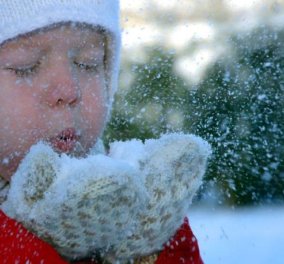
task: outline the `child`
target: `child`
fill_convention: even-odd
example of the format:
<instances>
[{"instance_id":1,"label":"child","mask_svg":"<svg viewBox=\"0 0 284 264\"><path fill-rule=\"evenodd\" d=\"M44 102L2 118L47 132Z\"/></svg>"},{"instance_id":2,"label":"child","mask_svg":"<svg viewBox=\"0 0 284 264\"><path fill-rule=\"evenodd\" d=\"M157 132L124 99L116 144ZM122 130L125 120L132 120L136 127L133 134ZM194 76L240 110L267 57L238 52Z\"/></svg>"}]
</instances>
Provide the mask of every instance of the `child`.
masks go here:
<instances>
[{"instance_id":1,"label":"child","mask_svg":"<svg viewBox=\"0 0 284 264\"><path fill-rule=\"evenodd\" d=\"M31 146L42 140L48 143L58 153L66 153L71 155L85 157L94 144L98 145L98 139L103 131L108 118L117 82L119 63L120 37L119 20L119 3L115 0L88 0L84 1L70 0L46 0L41 1L19 0L0 0L0 15L1 19L0 30L0 118L1 122L0 133L0 162L1 182L0 203L6 200L11 178ZM24 227L34 228L28 224L24 226L9 217L5 213L9 212L9 208L4 210L5 212L0 211L0 243L1 263L66 263L66 254L62 257L48 244L29 231ZM197 264L202 263L199 253L197 242L189 227L187 218L174 237L165 246L161 252L155 252L147 256L136 257L134 263L193 263ZM105 262L93 257L91 261L95 263ZM23 187L28 192L33 187L27 184ZM49 241L43 234L42 239Z\"/></svg>"}]
</instances>

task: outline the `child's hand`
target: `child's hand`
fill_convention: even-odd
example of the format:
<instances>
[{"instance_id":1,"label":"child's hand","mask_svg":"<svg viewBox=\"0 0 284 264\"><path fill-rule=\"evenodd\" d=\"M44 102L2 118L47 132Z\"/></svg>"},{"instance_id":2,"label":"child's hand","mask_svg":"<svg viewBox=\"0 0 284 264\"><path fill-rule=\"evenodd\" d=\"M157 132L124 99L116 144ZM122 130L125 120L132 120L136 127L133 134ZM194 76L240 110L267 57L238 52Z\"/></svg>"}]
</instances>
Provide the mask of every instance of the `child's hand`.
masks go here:
<instances>
[{"instance_id":1,"label":"child's hand","mask_svg":"<svg viewBox=\"0 0 284 264\"><path fill-rule=\"evenodd\" d=\"M109 157L102 155L92 155L83 159L71 158L65 155L59 156L50 147L43 144L33 147L12 179L11 189L3 210L10 216L22 222L38 235L53 244L60 253L68 258L77 257L86 257L98 250L111 262L118 259L123 261L138 256L143 256L162 249L162 247L176 231L187 214L193 196L200 185L206 166L206 162L211 150L209 145L201 139L192 135L176 134L170 134L155 140L147 140L144 145L140 140L133 140L125 142L116 142L111 144Z\"/></svg>"},{"instance_id":2,"label":"child's hand","mask_svg":"<svg viewBox=\"0 0 284 264\"><path fill-rule=\"evenodd\" d=\"M161 250L163 245L171 238L182 223L184 218L188 213L192 198L195 193L201 184L202 178L205 172L207 160L211 152L211 149L208 143L200 138L193 135L175 134L163 135L160 139L154 140L146 140L145 144L137 140L133 140L126 142L116 142L111 145L110 152L110 156L127 162L137 169L141 172L142 181L148 193L149 199L144 211L138 213L134 218L137 222L138 226L132 235L123 240L117 247L113 248L115 252L114 255L121 259L127 259L131 257L147 255L153 252Z\"/></svg>"},{"instance_id":3,"label":"child's hand","mask_svg":"<svg viewBox=\"0 0 284 264\"><path fill-rule=\"evenodd\" d=\"M142 209L146 195L136 170L124 162L115 160L103 155L95 155L82 159L71 158L66 155L59 156L47 145L40 143L30 149L30 153L26 156L13 178L7 200L3 206L3 210L11 217L23 223L26 227L51 244L64 256L71 259L90 256L94 253L95 249L104 251L113 245L117 246L126 235L136 228L132 217Z\"/></svg>"}]
</instances>

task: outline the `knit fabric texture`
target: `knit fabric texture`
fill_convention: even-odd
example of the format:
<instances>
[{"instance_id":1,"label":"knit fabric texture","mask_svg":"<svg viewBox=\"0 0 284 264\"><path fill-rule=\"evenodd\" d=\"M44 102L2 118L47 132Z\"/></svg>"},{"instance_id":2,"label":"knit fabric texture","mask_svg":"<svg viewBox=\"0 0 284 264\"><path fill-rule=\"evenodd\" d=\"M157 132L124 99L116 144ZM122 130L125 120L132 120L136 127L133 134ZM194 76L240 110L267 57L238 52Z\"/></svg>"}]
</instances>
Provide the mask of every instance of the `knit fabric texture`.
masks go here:
<instances>
[{"instance_id":1,"label":"knit fabric texture","mask_svg":"<svg viewBox=\"0 0 284 264\"><path fill-rule=\"evenodd\" d=\"M133 180L135 171L103 155L93 155L83 159L72 158L65 155L60 156L52 150L50 146L40 143L31 149L30 153L24 159L11 181L8 197L2 206L4 213L24 224L27 229L32 231L40 237L54 246L65 257L73 260L91 256L97 250L106 250L112 243L117 244L123 239L133 223L131 218L143 199L142 192L138 192Z\"/></svg>"},{"instance_id":2,"label":"knit fabric texture","mask_svg":"<svg viewBox=\"0 0 284 264\"><path fill-rule=\"evenodd\" d=\"M171 238L182 223L184 216L188 214L191 199L201 183L202 177L205 171L207 158L210 154L210 146L200 138L192 135L176 134L169 134L155 140L149 140L144 143L137 140L113 143L110 148L109 156L98 154L82 159L71 158L64 154L60 156L47 145L40 143L32 148L29 154L25 157L18 170L11 180L11 187L7 199L2 206L3 211L9 216L23 223L25 227L34 231L37 235L50 243L64 256L72 260L92 256L97 249L105 260L114 263L118 260L123 263L136 258L150 255L163 249L163 245Z\"/></svg>"},{"instance_id":3,"label":"knit fabric texture","mask_svg":"<svg viewBox=\"0 0 284 264\"><path fill-rule=\"evenodd\" d=\"M119 69L119 62L121 41L119 15L119 0L83 0L85 1L76 0L0 0L0 44L6 41L26 33L58 23L65 22L72 22L85 23L95 27L99 26L106 30L108 39L107 62L107 80L110 102L110 107L112 102L114 94L117 88L118 75Z\"/></svg>"},{"instance_id":4,"label":"knit fabric texture","mask_svg":"<svg viewBox=\"0 0 284 264\"><path fill-rule=\"evenodd\" d=\"M1 263L6 264L14 263L23 264L29 263L32 264L42 263L63 264L67 264L67 262L62 259L50 245L39 239L14 220L8 217L0 210L0 241ZM200 256L199 249L197 241L190 228L190 227L186 218L185 221L176 233L165 246L161 253L155 253L149 256L143 257L139 257L130 263L139 264L204 264ZM106 262L97 260L93 258L88 260L82 260L78 262L72 262L75 264L101 264Z\"/></svg>"},{"instance_id":5,"label":"knit fabric texture","mask_svg":"<svg viewBox=\"0 0 284 264\"><path fill-rule=\"evenodd\" d=\"M138 257L138 258L134 260L134 264L155 264L155 262L156 262L158 258L158 254L156 253L157 254L153 254L149 256L142 257Z\"/></svg>"},{"instance_id":6,"label":"knit fabric texture","mask_svg":"<svg viewBox=\"0 0 284 264\"><path fill-rule=\"evenodd\" d=\"M5 181L1 176L0 174L0 205L6 200L9 188L9 186L8 182Z\"/></svg>"},{"instance_id":7,"label":"knit fabric texture","mask_svg":"<svg viewBox=\"0 0 284 264\"><path fill-rule=\"evenodd\" d=\"M0 240L1 264L26 264L28 263L33 264L42 263L63 264L67 264L51 246L41 240L24 228L21 224L10 218L8 218L0 209Z\"/></svg>"},{"instance_id":8,"label":"knit fabric texture","mask_svg":"<svg viewBox=\"0 0 284 264\"><path fill-rule=\"evenodd\" d=\"M128 162L134 166L138 164L139 169L143 184L146 188L148 196L146 210L144 210L135 217L135 221L139 223L133 234L127 237L115 248L115 255L127 258L130 256L134 257L138 255L142 256L146 256L154 252L161 251L164 243L170 239L182 223L184 216L188 214L192 199L202 182L202 178L205 172L207 159L211 152L211 149L208 143L195 135L189 135L181 133L175 133L164 135L158 139L154 139L146 140L144 144L141 141L136 143L134 148L132 145L134 141L122 142L116 142L111 145L110 156ZM133 155L134 149L139 149L140 144L139 158L134 159Z\"/></svg>"}]
</instances>

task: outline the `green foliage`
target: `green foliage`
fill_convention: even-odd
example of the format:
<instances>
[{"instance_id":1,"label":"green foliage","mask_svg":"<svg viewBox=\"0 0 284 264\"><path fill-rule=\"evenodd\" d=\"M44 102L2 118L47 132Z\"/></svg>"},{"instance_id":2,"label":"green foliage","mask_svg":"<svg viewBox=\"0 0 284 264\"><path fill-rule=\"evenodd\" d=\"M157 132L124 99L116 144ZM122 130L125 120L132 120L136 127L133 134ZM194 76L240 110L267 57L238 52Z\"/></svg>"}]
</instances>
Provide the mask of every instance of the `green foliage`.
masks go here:
<instances>
[{"instance_id":1,"label":"green foliage","mask_svg":"<svg viewBox=\"0 0 284 264\"><path fill-rule=\"evenodd\" d=\"M227 56L219 59L213 66L209 68L205 77L195 90L187 88L182 79L176 76L173 70L174 56L160 49L154 49L147 64L133 66L135 76L135 80L131 89L115 108L106 136L107 141L130 138L134 137L143 139L157 136L168 131L181 130L199 135L206 139L212 144L214 153L210 163L206 178L210 182L215 182L221 190L226 203L237 205L254 204L266 202L284 201L284 73L284 32L276 32L269 28L262 28L247 35L235 36L230 41L233 51ZM184 118L181 127L171 127L166 117L170 111L178 111ZM143 111L150 105L158 105L158 114L152 111L155 120L150 122L143 115Z\"/></svg>"},{"instance_id":2,"label":"green foliage","mask_svg":"<svg viewBox=\"0 0 284 264\"><path fill-rule=\"evenodd\" d=\"M122 98L117 98L107 132L106 131L105 137L107 141L129 139L134 137L142 139L157 137L162 133L174 130L167 122L166 116L173 111L183 111L186 103L187 90L184 81L173 73L173 66L174 56L160 48L149 50L149 60L146 64L130 65L135 76L135 80L131 90Z\"/></svg>"}]
</instances>

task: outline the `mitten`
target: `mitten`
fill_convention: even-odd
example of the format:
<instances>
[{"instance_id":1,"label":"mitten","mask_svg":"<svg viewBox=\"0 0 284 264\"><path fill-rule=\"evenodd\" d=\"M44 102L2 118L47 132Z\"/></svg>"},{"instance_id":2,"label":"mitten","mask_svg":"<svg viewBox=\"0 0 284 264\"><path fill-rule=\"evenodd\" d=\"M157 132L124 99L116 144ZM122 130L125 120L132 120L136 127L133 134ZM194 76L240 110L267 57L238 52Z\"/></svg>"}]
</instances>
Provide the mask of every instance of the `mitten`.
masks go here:
<instances>
[{"instance_id":1,"label":"mitten","mask_svg":"<svg viewBox=\"0 0 284 264\"><path fill-rule=\"evenodd\" d=\"M188 210L193 195L201 183L210 149L209 145L201 139L192 135L176 134L170 134L156 140L147 140L144 145L139 139L126 142L116 142L111 144L109 157L102 155L92 155L82 159L71 158L65 155L58 156L50 147L43 144L34 147L22 163L13 178L8 198L3 208L8 215L20 221L42 238L54 245L59 252L70 259L90 256L97 249L105 258L111 262L118 260L124 262L137 256L143 256L162 249L162 245L173 235L181 223Z\"/></svg>"},{"instance_id":2,"label":"mitten","mask_svg":"<svg viewBox=\"0 0 284 264\"><path fill-rule=\"evenodd\" d=\"M192 135L186 135L181 134L171 134L165 135L156 140L146 140L145 144L137 140L133 140L126 142L115 142L110 147L110 157L126 162L141 172L142 181L147 191L149 199L144 210L140 211L132 218L136 223L136 228L132 234L128 236L116 247L112 248L112 254L121 260L124 260L150 254L157 251L162 250L162 246L171 238L182 223L184 218L188 213L192 198L200 185L206 168L207 159L211 152L211 148L207 142L196 136Z\"/></svg>"},{"instance_id":3,"label":"mitten","mask_svg":"<svg viewBox=\"0 0 284 264\"><path fill-rule=\"evenodd\" d=\"M83 159L72 158L64 154L59 155L53 151L51 147L43 143L33 146L28 154L23 160L11 181L11 185L7 199L2 206L3 211L9 216L23 223L24 226L55 247L61 255L69 259L78 259L92 256L97 249L102 253L108 251L113 245L117 247L121 240L132 233L136 228L132 216L137 214L143 207L144 201L147 196L136 170L125 162L116 160L103 155L91 155Z\"/></svg>"}]
</instances>

